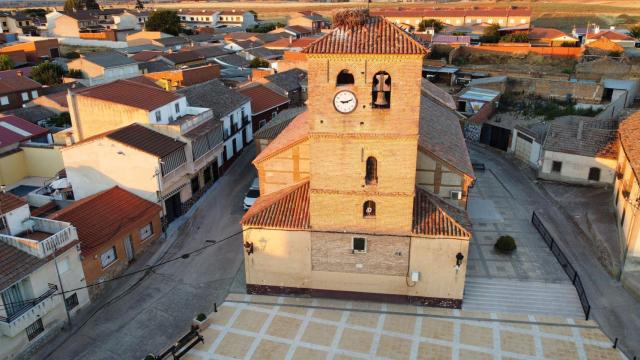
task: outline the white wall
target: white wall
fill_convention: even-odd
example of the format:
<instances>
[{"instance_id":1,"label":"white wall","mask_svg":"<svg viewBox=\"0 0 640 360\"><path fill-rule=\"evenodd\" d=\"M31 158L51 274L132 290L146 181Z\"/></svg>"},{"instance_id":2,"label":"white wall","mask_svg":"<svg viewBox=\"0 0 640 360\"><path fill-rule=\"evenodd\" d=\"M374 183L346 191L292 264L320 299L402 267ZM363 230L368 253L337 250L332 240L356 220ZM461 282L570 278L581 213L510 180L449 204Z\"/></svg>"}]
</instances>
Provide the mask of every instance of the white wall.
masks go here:
<instances>
[{"instance_id":1,"label":"white wall","mask_svg":"<svg viewBox=\"0 0 640 360\"><path fill-rule=\"evenodd\" d=\"M6 224L9 230L10 235L14 236L19 234L27 230L24 225L23 222L29 218L30 214L29 206L30 205L26 204L9 212L4 213L5 217Z\"/></svg>"},{"instance_id":2,"label":"white wall","mask_svg":"<svg viewBox=\"0 0 640 360\"><path fill-rule=\"evenodd\" d=\"M576 183L597 183L588 180L589 171L591 167L596 167L600 169L600 184L613 184L617 163L616 159L600 158L583 156L549 151L543 151L542 162L542 166L539 172L539 176L546 179L571 182ZM552 167L553 161L562 161L561 173L558 174L551 171Z\"/></svg>"},{"instance_id":3,"label":"white wall","mask_svg":"<svg viewBox=\"0 0 640 360\"><path fill-rule=\"evenodd\" d=\"M185 115L188 104L185 96L179 99L163 106L157 109L155 109L149 112L149 124L159 124L156 120L156 111L160 111L162 119L162 124L169 124L169 117L171 116L174 120L181 116ZM180 112L175 112L175 104L178 103Z\"/></svg>"}]
</instances>

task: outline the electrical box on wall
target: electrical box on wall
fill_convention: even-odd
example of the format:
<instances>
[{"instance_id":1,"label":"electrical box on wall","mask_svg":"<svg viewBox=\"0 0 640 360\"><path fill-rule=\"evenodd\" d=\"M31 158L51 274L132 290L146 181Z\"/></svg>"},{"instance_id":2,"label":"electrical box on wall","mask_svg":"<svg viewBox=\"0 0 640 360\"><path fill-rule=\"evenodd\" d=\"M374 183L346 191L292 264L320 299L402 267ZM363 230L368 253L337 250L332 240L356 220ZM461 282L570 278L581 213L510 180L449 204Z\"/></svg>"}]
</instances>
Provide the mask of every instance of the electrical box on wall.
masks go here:
<instances>
[{"instance_id":1,"label":"electrical box on wall","mask_svg":"<svg viewBox=\"0 0 640 360\"><path fill-rule=\"evenodd\" d=\"M420 272L414 271L415 272L411 272L411 280L412 282L416 282L420 280Z\"/></svg>"}]
</instances>

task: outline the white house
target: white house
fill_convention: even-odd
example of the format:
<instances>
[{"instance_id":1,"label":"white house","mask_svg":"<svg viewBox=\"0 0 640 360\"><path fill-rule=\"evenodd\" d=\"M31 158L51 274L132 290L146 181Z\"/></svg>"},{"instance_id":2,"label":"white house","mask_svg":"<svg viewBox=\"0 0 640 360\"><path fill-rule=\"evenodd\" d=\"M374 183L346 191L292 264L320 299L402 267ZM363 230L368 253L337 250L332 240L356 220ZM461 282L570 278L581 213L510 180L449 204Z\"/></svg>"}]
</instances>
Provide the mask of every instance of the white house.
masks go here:
<instances>
[{"instance_id":1,"label":"white house","mask_svg":"<svg viewBox=\"0 0 640 360\"><path fill-rule=\"evenodd\" d=\"M67 66L69 70L77 70L82 72L83 78L77 80L85 85L89 86L111 82L120 79L126 79L140 75L140 71L137 62L120 53L114 52L107 52L103 53L99 53L83 56L68 63Z\"/></svg>"},{"instance_id":2,"label":"white house","mask_svg":"<svg viewBox=\"0 0 640 360\"><path fill-rule=\"evenodd\" d=\"M69 223L31 216L28 204L23 200L11 194L0 192L0 202L2 209L0 216L0 281L0 359L10 358L34 346L42 339L55 333L67 319L67 311L72 318L79 309L89 303L89 299L82 267L76 229Z\"/></svg>"}]
</instances>

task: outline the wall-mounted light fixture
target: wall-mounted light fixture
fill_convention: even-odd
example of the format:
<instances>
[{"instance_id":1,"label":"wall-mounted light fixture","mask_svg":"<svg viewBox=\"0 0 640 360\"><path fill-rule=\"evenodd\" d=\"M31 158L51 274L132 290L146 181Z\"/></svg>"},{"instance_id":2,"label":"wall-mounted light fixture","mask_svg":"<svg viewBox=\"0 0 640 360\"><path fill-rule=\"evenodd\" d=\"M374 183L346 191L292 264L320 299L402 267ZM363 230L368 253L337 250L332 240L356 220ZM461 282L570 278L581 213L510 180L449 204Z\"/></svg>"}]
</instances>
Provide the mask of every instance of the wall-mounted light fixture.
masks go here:
<instances>
[{"instance_id":1,"label":"wall-mounted light fixture","mask_svg":"<svg viewBox=\"0 0 640 360\"><path fill-rule=\"evenodd\" d=\"M246 248L247 255L251 255L254 251L254 246L253 242L245 242L243 246L244 246L245 250Z\"/></svg>"},{"instance_id":2,"label":"wall-mounted light fixture","mask_svg":"<svg viewBox=\"0 0 640 360\"><path fill-rule=\"evenodd\" d=\"M458 271L460 270L461 265L464 258L464 255L460 252L456 254L456 261L455 270Z\"/></svg>"}]
</instances>

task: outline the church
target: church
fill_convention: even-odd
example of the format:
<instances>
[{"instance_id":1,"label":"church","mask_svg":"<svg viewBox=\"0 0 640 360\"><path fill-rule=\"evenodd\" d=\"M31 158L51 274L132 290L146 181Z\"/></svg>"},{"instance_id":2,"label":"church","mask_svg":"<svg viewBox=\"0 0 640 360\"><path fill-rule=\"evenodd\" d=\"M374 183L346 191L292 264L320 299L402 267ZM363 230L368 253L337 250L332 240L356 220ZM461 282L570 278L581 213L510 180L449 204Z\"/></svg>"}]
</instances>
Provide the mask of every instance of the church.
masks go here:
<instances>
[{"instance_id":1,"label":"church","mask_svg":"<svg viewBox=\"0 0 640 360\"><path fill-rule=\"evenodd\" d=\"M364 10L350 10L336 13L333 30L304 49L308 63L308 93L307 110L298 115L254 160L260 183L260 197L242 219L247 292L251 294L285 294L409 303L454 308L461 308L465 281L468 247L471 236L470 224L465 211L469 187L475 178L458 121L439 116L431 107L441 106L425 93L421 75L423 60L428 51L418 41L395 25Z\"/></svg>"}]
</instances>

